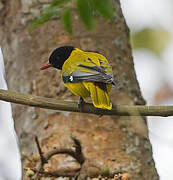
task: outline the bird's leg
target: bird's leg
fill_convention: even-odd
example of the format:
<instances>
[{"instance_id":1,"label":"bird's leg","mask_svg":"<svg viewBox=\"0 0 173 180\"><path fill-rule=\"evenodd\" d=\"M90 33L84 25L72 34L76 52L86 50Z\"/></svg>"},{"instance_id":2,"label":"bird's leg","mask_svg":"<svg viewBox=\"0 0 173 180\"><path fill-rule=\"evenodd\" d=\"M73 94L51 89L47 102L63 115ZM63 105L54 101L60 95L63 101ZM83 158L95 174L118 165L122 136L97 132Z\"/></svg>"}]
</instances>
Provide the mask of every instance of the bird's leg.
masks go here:
<instances>
[{"instance_id":1,"label":"bird's leg","mask_svg":"<svg viewBox=\"0 0 173 180\"><path fill-rule=\"evenodd\" d=\"M79 107L81 111L82 109L82 105L86 103L85 102L83 98L81 96L78 102L78 109Z\"/></svg>"}]
</instances>

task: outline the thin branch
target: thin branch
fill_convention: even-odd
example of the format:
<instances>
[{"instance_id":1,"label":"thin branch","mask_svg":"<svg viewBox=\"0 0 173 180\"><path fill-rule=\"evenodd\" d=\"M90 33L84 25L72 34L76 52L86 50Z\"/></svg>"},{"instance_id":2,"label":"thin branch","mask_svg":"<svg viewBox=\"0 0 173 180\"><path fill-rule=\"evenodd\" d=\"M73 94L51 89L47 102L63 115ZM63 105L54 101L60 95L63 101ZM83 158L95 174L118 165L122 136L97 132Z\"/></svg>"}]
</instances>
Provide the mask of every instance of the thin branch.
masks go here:
<instances>
[{"instance_id":1,"label":"thin branch","mask_svg":"<svg viewBox=\"0 0 173 180\"><path fill-rule=\"evenodd\" d=\"M38 140L38 138L39 137L35 136L35 140L38 150L40 157L40 162L38 170L35 175L35 176L34 180L39 180L40 179L39 175L40 173L43 169L44 164L48 162L47 161L43 154L42 150L41 149L40 144Z\"/></svg>"},{"instance_id":2,"label":"thin branch","mask_svg":"<svg viewBox=\"0 0 173 180\"><path fill-rule=\"evenodd\" d=\"M47 161L45 157L44 156L39 143L38 138L39 137L35 136L35 141L39 152L40 158L42 164L47 163Z\"/></svg>"},{"instance_id":3,"label":"thin branch","mask_svg":"<svg viewBox=\"0 0 173 180\"><path fill-rule=\"evenodd\" d=\"M51 157L57 154L67 154L71 156L82 166L85 160L85 158L82 152L81 145L79 140L73 137L72 138L74 142L75 150L71 149L63 148L57 148L50 151L46 153L43 153L42 149L41 149L39 141L37 136L35 136L35 141L39 152L40 158L40 162L37 169L36 168L32 168L32 170L36 173L34 179L35 180L39 180L40 178L40 174L47 176L53 177L57 177L61 176L66 177L73 177L77 175L78 175L79 171L81 168L74 171L64 172L50 172L44 171L44 165L49 162L48 161Z\"/></svg>"},{"instance_id":4,"label":"thin branch","mask_svg":"<svg viewBox=\"0 0 173 180\"><path fill-rule=\"evenodd\" d=\"M49 109L55 110L66 111L95 114L100 115L108 115L129 116L162 116L166 117L169 116L173 116L173 106L144 106L140 105L136 106L122 105L114 105L112 110L107 110L95 108L92 104L87 103L83 104L82 110L82 112L80 108L78 108L78 103L76 102L59 100L55 98L48 98L37 96L20 93L15 92L7 90L0 90L0 100L2 100L19 104L32 106Z\"/></svg>"},{"instance_id":5,"label":"thin branch","mask_svg":"<svg viewBox=\"0 0 173 180\"><path fill-rule=\"evenodd\" d=\"M78 154L74 151L70 149L62 148L58 149L57 147L56 149L49 151L51 152L46 153L45 157L47 160L51 158L53 156L57 154L67 154L74 158L75 159L77 159L75 160L81 164L83 163L83 161L81 162L80 154Z\"/></svg>"}]
</instances>

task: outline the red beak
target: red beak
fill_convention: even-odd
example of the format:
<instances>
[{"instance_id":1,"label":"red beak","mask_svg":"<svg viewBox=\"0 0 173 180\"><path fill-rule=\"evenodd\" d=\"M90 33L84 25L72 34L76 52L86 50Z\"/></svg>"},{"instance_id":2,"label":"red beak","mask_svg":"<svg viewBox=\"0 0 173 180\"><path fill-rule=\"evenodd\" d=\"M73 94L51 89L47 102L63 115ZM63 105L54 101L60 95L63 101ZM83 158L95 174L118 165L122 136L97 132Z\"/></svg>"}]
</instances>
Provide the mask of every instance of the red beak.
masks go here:
<instances>
[{"instance_id":1,"label":"red beak","mask_svg":"<svg viewBox=\"0 0 173 180\"><path fill-rule=\"evenodd\" d=\"M48 60L47 62L43 64L40 68L40 70L42 70L46 69L50 67L52 67L52 66L49 62Z\"/></svg>"}]
</instances>

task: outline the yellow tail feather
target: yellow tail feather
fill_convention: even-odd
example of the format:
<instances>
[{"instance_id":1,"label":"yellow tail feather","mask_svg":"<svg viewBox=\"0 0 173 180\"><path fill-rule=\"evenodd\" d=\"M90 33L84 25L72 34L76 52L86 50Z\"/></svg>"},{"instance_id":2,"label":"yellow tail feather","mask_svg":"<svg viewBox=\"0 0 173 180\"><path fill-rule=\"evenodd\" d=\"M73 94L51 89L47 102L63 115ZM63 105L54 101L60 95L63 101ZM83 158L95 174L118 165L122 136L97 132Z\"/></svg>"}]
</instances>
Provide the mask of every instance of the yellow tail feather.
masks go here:
<instances>
[{"instance_id":1,"label":"yellow tail feather","mask_svg":"<svg viewBox=\"0 0 173 180\"><path fill-rule=\"evenodd\" d=\"M93 105L97 108L107 109L111 110L112 108L112 103L110 102L106 87L105 85L105 88L102 88L98 85L92 82L85 82L83 83L86 88L87 88L90 93L91 98L93 102Z\"/></svg>"}]
</instances>

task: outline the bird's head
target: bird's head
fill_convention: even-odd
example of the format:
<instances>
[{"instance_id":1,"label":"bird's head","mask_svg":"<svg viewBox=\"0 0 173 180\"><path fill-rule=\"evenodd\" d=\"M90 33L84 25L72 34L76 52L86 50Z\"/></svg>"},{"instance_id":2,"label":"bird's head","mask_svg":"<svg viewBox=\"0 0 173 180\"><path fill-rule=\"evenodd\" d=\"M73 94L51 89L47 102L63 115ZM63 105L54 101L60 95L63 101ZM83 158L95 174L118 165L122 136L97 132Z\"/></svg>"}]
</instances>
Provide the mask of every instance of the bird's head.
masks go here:
<instances>
[{"instance_id":1,"label":"bird's head","mask_svg":"<svg viewBox=\"0 0 173 180\"><path fill-rule=\"evenodd\" d=\"M71 53L74 49L74 47L72 46L61 46L63 47L56 48L51 54L48 61L44 64L43 65L40 69L42 70L46 69L50 67L52 67L62 70L62 67L64 63L69 57L71 54Z\"/></svg>"}]
</instances>

